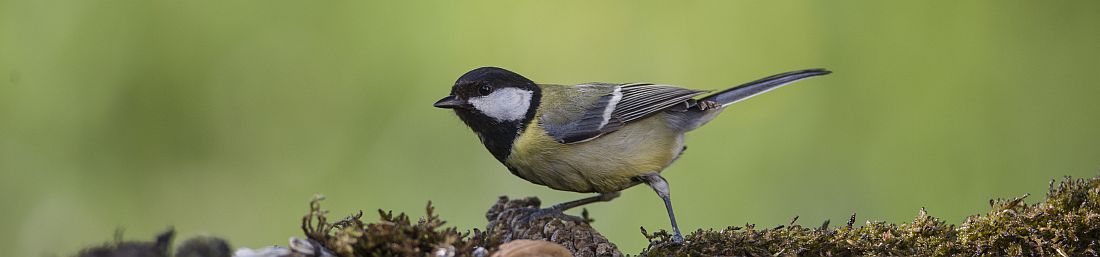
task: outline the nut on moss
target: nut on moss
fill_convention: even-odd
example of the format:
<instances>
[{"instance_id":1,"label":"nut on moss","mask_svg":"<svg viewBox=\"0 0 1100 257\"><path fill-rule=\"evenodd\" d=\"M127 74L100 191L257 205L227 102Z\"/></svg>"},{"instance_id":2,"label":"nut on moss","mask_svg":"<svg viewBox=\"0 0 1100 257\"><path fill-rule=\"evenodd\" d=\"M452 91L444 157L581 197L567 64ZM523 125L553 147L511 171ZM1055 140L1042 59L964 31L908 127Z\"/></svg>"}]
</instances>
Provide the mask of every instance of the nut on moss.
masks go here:
<instances>
[{"instance_id":1,"label":"nut on moss","mask_svg":"<svg viewBox=\"0 0 1100 257\"><path fill-rule=\"evenodd\" d=\"M573 257L572 253L567 249L560 245L546 241L521 239L506 243L500 246L498 251L491 256L493 257Z\"/></svg>"}]
</instances>

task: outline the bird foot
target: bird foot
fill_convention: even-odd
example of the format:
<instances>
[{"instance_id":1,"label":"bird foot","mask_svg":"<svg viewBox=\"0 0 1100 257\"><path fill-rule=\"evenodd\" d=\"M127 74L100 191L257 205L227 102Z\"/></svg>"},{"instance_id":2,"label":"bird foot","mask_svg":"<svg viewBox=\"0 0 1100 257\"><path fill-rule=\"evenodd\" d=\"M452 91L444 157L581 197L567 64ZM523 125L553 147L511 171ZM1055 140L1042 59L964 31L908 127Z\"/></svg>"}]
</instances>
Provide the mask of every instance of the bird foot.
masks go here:
<instances>
[{"instance_id":1,"label":"bird foot","mask_svg":"<svg viewBox=\"0 0 1100 257\"><path fill-rule=\"evenodd\" d=\"M672 243L676 245L681 245L684 243L684 239L680 233L678 232L677 232L673 235L672 239Z\"/></svg>"}]
</instances>

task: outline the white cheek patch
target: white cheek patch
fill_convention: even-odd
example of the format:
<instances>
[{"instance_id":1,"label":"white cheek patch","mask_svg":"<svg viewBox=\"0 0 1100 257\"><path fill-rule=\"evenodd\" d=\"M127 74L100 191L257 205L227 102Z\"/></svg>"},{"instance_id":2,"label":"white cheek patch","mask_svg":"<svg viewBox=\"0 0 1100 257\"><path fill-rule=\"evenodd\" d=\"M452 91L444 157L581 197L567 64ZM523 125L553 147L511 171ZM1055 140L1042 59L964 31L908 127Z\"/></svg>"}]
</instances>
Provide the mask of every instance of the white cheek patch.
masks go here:
<instances>
[{"instance_id":1,"label":"white cheek patch","mask_svg":"<svg viewBox=\"0 0 1100 257\"><path fill-rule=\"evenodd\" d=\"M500 122L522 120L525 116L529 108L533 92L526 90L515 88L501 88L493 92L486 96L474 97L467 101L476 109L486 115Z\"/></svg>"}]
</instances>

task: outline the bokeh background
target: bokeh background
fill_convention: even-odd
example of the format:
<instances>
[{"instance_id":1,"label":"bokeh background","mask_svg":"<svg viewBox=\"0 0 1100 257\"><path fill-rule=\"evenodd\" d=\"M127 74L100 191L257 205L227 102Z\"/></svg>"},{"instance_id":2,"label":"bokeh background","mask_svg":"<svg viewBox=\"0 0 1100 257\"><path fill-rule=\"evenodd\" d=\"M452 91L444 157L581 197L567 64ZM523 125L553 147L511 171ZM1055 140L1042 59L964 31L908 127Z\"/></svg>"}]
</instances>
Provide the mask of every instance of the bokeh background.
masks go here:
<instances>
[{"instance_id":1,"label":"bokeh background","mask_svg":"<svg viewBox=\"0 0 1100 257\"><path fill-rule=\"evenodd\" d=\"M738 104L707 126L688 135L689 152L664 173L670 182L678 216L685 231L751 223L774 227L800 215L799 224L816 225L829 218L839 225L855 211L860 220L903 222L915 216L920 207L953 223L988 209L987 199L1033 194L1032 203L1043 196L1047 181L1065 176L1092 177L1100 167L1100 32L1100 1L944 1L909 3L895 1L563 2L414 1L381 3L364 1L78 1L0 0L0 256L68 256L83 247L105 243L121 227L126 239L146 239L171 226L184 237L206 233L229 238L236 248L284 244L289 236L301 236L298 225L314 192L328 195L325 205L335 216L382 208L422 215L429 199L450 224L467 230L484 226L484 212L500 195L541 197L547 204L586 196L550 190L513 177L483 149L474 135L450 112L430 107L463 72L482 66L502 66L545 83L618 82L657 82L704 89L721 89L780 72L818 66L836 71L832 76L810 79ZM669 228L662 204L649 188L634 187L612 202L588 206L597 227L627 252L637 253L647 243L637 228Z\"/></svg>"}]
</instances>

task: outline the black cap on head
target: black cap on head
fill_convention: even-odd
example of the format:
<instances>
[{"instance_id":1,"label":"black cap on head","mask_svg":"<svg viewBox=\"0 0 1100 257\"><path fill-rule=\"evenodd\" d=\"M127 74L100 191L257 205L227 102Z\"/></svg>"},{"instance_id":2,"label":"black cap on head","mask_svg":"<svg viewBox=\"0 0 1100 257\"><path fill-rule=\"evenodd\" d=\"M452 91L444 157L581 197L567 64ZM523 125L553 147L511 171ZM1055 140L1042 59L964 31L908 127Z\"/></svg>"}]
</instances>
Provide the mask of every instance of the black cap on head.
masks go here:
<instances>
[{"instance_id":1,"label":"black cap on head","mask_svg":"<svg viewBox=\"0 0 1100 257\"><path fill-rule=\"evenodd\" d=\"M513 87L529 89L536 87L534 82L514 72L498 67L482 67L469 71L457 79L452 89L452 94L460 97L465 98L478 95L478 89L482 86L489 86L494 88Z\"/></svg>"},{"instance_id":2,"label":"black cap on head","mask_svg":"<svg viewBox=\"0 0 1100 257\"><path fill-rule=\"evenodd\" d=\"M456 82L456 84L464 82L484 81L491 82L513 84L534 84L532 81L514 72L498 67L481 67L470 71L461 76Z\"/></svg>"}]
</instances>

